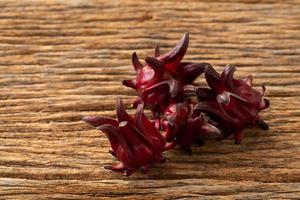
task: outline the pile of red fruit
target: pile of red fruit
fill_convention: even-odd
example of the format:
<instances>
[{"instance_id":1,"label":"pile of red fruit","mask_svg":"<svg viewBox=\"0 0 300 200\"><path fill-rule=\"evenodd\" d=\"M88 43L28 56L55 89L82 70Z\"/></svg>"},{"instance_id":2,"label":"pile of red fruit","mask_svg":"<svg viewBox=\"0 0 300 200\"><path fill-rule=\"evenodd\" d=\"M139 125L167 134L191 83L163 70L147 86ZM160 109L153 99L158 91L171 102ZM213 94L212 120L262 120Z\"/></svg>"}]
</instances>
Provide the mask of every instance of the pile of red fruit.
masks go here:
<instances>
[{"instance_id":1,"label":"pile of red fruit","mask_svg":"<svg viewBox=\"0 0 300 200\"><path fill-rule=\"evenodd\" d=\"M120 161L118 164L105 168L116 171L121 171L126 175L131 175L137 168L145 172L151 164L165 161L162 152L171 149L177 144L187 152L191 154L191 144L201 142L205 137L224 138L233 134L235 143L240 143L243 137L243 129L250 127L258 127L262 129L268 129L268 125L258 115L260 111L270 106L269 100L263 98L265 91L264 87L259 91L252 88L252 75L242 79L233 78L235 67L228 64L220 75L209 63L182 62L189 43L189 34L185 33L181 40L169 53L161 55L157 46L154 57L145 57L145 64L141 64L135 52L132 56L132 62L137 77L133 80L124 80L123 84L136 90L138 96L132 105L137 110L135 116L130 116L125 110L121 99L117 98L116 109L116 119L105 117L90 116L82 118L83 120L105 133L109 140L112 148L109 152ZM193 83L196 78L203 73L209 88L200 87ZM143 113L144 107L149 108L153 116L153 120L149 120Z\"/></svg>"}]
</instances>

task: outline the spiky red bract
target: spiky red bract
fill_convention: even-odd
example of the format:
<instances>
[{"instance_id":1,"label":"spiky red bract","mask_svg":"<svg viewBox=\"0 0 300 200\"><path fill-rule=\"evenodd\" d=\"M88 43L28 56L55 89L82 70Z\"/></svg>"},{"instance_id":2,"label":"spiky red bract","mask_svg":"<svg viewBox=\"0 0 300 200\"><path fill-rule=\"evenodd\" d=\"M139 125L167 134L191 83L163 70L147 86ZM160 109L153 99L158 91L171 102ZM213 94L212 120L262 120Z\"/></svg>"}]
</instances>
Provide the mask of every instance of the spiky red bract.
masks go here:
<instances>
[{"instance_id":1,"label":"spiky red bract","mask_svg":"<svg viewBox=\"0 0 300 200\"><path fill-rule=\"evenodd\" d=\"M174 103L170 104L164 112L163 121L163 128L165 132L164 135L167 141L172 141L177 144L188 153L191 153L191 144L199 142L201 136L210 135L213 137L220 137L221 133L216 127L209 123L204 120L202 116L198 114L194 115L192 112L193 108L193 104L190 99L182 103Z\"/></svg>"},{"instance_id":2,"label":"spiky red bract","mask_svg":"<svg viewBox=\"0 0 300 200\"><path fill-rule=\"evenodd\" d=\"M235 140L236 143L240 143L243 137L243 130L248 127L253 127L257 126L263 129L268 129L268 125L263 121L259 115L259 112L269 107L270 103L267 99L263 98L266 89L263 86L261 91L255 90L252 86L252 78L250 75L244 79L236 79L232 77L235 71L235 67L231 65L227 65L222 74L217 73L211 66L207 67L205 71L205 77L210 89L204 88L198 88L196 92L199 102L195 108L196 110L207 113L213 121L217 123L219 127L223 129L227 135L234 134Z\"/></svg>"},{"instance_id":3,"label":"spiky red bract","mask_svg":"<svg viewBox=\"0 0 300 200\"><path fill-rule=\"evenodd\" d=\"M147 170L149 166L155 163L164 161L164 158L161 153L172 146L172 143L166 143L165 139L143 113L144 105L140 104L137 109L135 116L130 116L125 109L121 99L118 97L116 105L116 111L117 119L106 117L93 117L95 116L84 117L83 120L105 133L109 140L112 148L111 152L119 161L119 163L113 166L106 167L106 169L117 171L122 171L125 175L129 176L137 169Z\"/></svg>"},{"instance_id":4,"label":"spiky red bract","mask_svg":"<svg viewBox=\"0 0 300 200\"><path fill-rule=\"evenodd\" d=\"M138 95L138 97L133 104L135 108L141 101L151 110L155 119L158 120L161 116L162 112L166 109L171 102L184 102L184 89L187 85L192 84L197 77L204 72L205 67L208 63L197 63L181 62L181 61L185 54L189 43L189 34L186 32L176 46L169 52L161 56L158 46L155 51L155 57L146 57L144 66L138 59L136 53L133 53L132 58L132 63L136 72L136 78L133 80L124 80L123 84L136 90ZM157 128L159 128L159 124Z\"/></svg>"}]
</instances>

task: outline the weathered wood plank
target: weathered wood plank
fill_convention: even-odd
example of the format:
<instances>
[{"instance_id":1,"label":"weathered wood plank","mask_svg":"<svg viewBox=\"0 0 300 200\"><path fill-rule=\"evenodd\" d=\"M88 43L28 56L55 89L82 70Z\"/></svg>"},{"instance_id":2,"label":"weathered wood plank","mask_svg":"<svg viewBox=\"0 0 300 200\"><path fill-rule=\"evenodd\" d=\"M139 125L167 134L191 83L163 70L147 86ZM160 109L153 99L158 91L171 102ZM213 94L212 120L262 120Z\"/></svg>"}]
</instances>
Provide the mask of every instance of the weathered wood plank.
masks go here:
<instances>
[{"instance_id":1,"label":"weathered wood plank","mask_svg":"<svg viewBox=\"0 0 300 200\"><path fill-rule=\"evenodd\" d=\"M177 1L85 1L81 0L15 1L0 1L1 10L0 15L0 199L106 199L111 198L122 199L144 198L163 199L299 199L300 193L300 48L300 0L279 1L271 0L192 1L183 2ZM108 153L109 144L104 135L80 121L81 116L94 114L114 116L115 97L119 95L123 97L128 108L135 97L135 92L121 85L121 80L133 77L133 70L130 63L131 52L136 51L141 58L153 53L155 45L160 44L162 51L166 51L172 47L186 30L191 33L191 42L185 60L211 62L220 72L227 63L236 64L238 77L253 73L255 86L266 85L268 95L272 103L271 108L262 114L270 124L270 130L264 132L255 129L247 130L245 139L241 145L234 145L231 140L217 141L208 141L204 147L193 147L194 155L190 156L185 155L177 149L166 153L167 163L155 166L146 174L137 173L130 177L124 177L120 174L108 172L101 167L115 161ZM204 79L198 78L198 84L205 84Z\"/></svg>"}]
</instances>

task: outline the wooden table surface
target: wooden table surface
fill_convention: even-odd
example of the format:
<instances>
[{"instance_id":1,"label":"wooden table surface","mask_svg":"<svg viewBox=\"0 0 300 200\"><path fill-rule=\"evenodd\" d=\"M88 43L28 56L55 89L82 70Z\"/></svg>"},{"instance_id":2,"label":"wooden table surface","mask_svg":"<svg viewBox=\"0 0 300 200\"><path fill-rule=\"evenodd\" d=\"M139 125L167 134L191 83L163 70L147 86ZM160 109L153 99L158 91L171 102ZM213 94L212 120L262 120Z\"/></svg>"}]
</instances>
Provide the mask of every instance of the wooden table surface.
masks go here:
<instances>
[{"instance_id":1,"label":"wooden table surface","mask_svg":"<svg viewBox=\"0 0 300 200\"><path fill-rule=\"evenodd\" d=\"M249 0L213 1L189 1L182 3L178 1L87 1L81 0L27 1L0 1L0 26L0 199L134 199L192 199L300 199L300 17L300 1ZM246 138L241 145L235 145L232 140L210 141L203 147L193 147L194 154L190 157L184 154L178 149L165 153L168 163L155 165L147 174L135 173L130 177L104 170L102 166L116 162L109 153L109 143L105 135L81 121L81 117L87 115L96 115L114 116L115 97L119 95L123 97L128 108L135 97L135 92L121 85L121 80L134 77L130 59L132 52L136 51L141 58L153 54L155 45L160 44L164 53L173 47L185 31L190 31L190 45L185 60L201 62L210 62L220 72L227 63L237 65L237 77L253 74L255 86L266 85L271 107L263 112L263 116L270 125L270 131L246 130ZM196 81L200 84L204 84L203 76Z\"/></svg>"}]
</instances>

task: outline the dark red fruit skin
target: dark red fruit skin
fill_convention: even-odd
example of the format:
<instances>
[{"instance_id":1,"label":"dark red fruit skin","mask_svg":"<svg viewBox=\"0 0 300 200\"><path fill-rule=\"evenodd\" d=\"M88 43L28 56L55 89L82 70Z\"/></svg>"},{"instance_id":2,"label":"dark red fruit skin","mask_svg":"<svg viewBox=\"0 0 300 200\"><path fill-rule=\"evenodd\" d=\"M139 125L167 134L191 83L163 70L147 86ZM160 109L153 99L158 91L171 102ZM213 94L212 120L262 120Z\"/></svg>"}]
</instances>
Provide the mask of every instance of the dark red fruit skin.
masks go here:
<instances>
[{"instance_id":1,"label":"dark red fruit skin","mask_svg":"<svg viewBox=\"0 0 300 200\"><path fill-rule=\"evenodd\" d=\"M194 115L192 112L193 106L192 101L188 100L182 103L171 103L164 112L163 121L162 123L165 134L164 135L167 141L172 141L177 144L188 153L190 154L192 153L191 148L191 143L199 143L201 136L210 135L214 137L221 137L221 133L219 129L212 125L206 122L201 115Z\"/></svg>"},{"instance_id":2,"label":"dark red fruit skin","mask_svg":"<svg viewBox=\"0 0 300 200\"><path fill-rule=\"evenodd\" d=\"M84 121L105 133L109 140L112 148L109 152L118 159L119 163L113 166L109 166L104 168L116 171L122 171L126 176L130 176L135 170L140 169L144 172L148 169L148 167L154 163L162 162L165 160L162 154L162 152L173 147L173 143L167 143L165 139L161 134L147 118L143 112L143 104L140 104L137 109L135 116L130 116L126 111L120 98L117 98L116 111L117 119L106 117L87 116L83 118Z\"/></svg>"},{"instance_id":3,"label":"dark red fruit skin","mask_svg":"<svg viewBox=\"0 0 300 200\"><path fill-rule=\"evenodd\" d=\"M244 79L234 79L233 75L235 71L235 67L231 65L227 65L222 74L217 73L211 66L206 67L205 72L205 77L210 89L204 88L198 88L196 92L199 102L195 107L195 111L207 113L213 122L217 124L217 126L223 129L226 135L234 134L235 139L235 143L240 143L243 137L243 130L248 127L258 127L262 129L268 129L267 123L263 121L259 115L259 112L269 107L270 103L267 99L263 98L265 91L265 87L263 86L261 91L255 90L252 86L252 76L249 76Z\"/></svg>"},{"instance_id":4,"label":"dark red fruit skin","mask_svg":"<svg viewBox=\"0 0 300 200\"><path fill-rule=\"evenodd\" d=\"M132 88L137 91L138 97L132 105L136 108L138 104L143 102L145 106L151 109L155 120L159 120L163 112L171 102L184 102L184 88L192 84L197 77L204 72L205 67L208 63L195 63L181 62L181 61L185 54L189 43L189 34L185 33L184 35L175 47L168 53L161 55L158 47L156 48L154 57L147 57L145 60L146 64L144 65L140 63L136 53L133 53L132 58L132 63L136 72L136 78L133 80L123 80L124 85ZM157 123L157 128L159 128L161 124Z\"/></svg>"}]
</instances>

